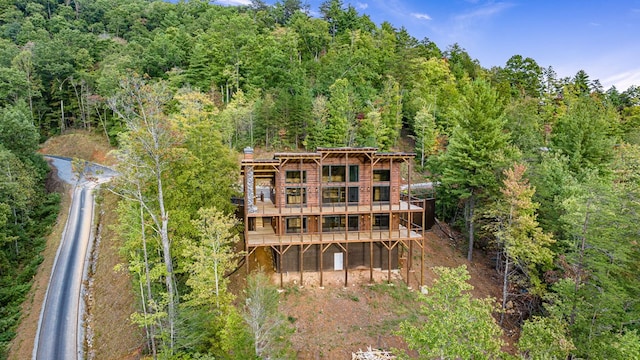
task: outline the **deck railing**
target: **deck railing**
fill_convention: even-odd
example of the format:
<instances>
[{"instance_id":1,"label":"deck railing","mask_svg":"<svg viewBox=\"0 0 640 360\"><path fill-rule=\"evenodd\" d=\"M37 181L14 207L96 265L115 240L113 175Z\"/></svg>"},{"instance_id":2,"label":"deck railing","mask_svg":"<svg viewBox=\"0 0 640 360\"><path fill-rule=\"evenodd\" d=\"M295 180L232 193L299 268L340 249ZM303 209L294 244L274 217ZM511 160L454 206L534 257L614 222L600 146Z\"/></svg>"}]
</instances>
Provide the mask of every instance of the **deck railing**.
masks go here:
<instances>
[{"instance_id":1,"label":"deck railing","mask_svg":"<svg viewBox=\"0 0 640 360\"><path fill-rule=\"evenodd\" d=\"M397 230L354 231L340 232L306 233L287 234L279 236L272 232L264 231L260 232L251 230L248 234L248 246L287 245L294 244L296 245L330 243L361 242L399 240L414 240L422 238L422 228L417 225L410 230L402 226Z\"/></svg>"},{"instance_id":2,"label":"deck railing","mask_svg":"<svg viewBox=\"0 0 640 360\"><path fill-rule=\"evenodd\" d=\"M276 215L286 215L311 214L316 215L322 213L362 213L375 212L404 211L419 212L424 210L423 204L424 200L415 198L409 199L403 200L398 204L380 203L373 203L368 205L354 204L336 204L317 206L304 205L300 206L290 205L279 208L274 205L270 200L258 201L255 204L256 207L254 212L248 214L249 216L254 217L265 215L273 216Z\"/></svg>"}]
</instances>

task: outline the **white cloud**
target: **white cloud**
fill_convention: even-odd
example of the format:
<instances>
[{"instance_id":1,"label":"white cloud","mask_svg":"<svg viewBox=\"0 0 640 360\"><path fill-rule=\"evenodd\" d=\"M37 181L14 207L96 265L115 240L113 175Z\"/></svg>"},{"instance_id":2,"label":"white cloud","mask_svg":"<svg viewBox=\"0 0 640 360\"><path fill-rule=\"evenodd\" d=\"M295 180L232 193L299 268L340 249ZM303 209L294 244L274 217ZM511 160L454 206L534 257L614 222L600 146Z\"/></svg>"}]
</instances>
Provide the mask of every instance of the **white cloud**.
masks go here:
<instances>
[{"instance_id":1,"label":"white cloud","mask_svg":"<svg viewBox=\"0 0 640 360\"><path fill-rule=\"evenodd\" d=\"M498 14L507 9L513 6L512 4L503 2L497 3L490 3L486 5L472 11L456 16L456 20L463 21L471 20L479 18L486 18Z\"/></svg>"},{"instance_id":2,"label":"white cloud","mask_svg":"<svg viewBox=\"0 0 640 360\"><path fill-rule=\"evenodd\" d=\"M621 92L627 90L631 86L640 84L640 68L635 68L637 69L632 69L608 76L600 80L605 90L612 86L616 86L616 89Z\"/></svg>"},{"instance_id":3,"label":"white cloud","mask_svg":"<svg viewBox=\"0 0 640 360\"><path fill-rule=\"evenodd\" d=\"M222 5L229 5L233 6L246 5L251 5L251 1L249 0L219 0L216 2Z\"/></svg>"},{"instance_id":4,"label":"white cloud","mask_svg":"<svg viewBox=\"0 0 640 360\"><path fill-rule=\"evenodd\" d=\"M411 13L411 17L412 16L418 19L423 20L432 20L432 19L428 14L420 13Z\"/></svg>"},{"instance_id":5,"label":"white cloud","mask_svg":"<svg viewBox=\"0 0 640 360\"><path fill-rule=\"evenodd\" d=\"M356 7L361 10L363 10L367 9L369 5L366 3L356 2Z\"/></svg>"}]
</instances>

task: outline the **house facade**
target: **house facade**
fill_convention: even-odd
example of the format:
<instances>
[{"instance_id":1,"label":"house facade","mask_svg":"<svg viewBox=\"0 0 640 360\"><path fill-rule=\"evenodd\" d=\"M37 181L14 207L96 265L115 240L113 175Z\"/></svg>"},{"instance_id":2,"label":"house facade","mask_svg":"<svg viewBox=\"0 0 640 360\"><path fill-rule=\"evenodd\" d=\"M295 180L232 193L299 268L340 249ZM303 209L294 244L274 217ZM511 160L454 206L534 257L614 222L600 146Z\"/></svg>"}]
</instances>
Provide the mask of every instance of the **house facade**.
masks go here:
<instances>
[{"instance_id":1,"label":"house facade","mask_svg":"<svg viewBox=\"0 0 640 360\"><path fill-rule=\"evenodd\" d=\"M323 286L323 274L328 271L343 271L346 287L350 269L369 269L372 282L374 269L387 271L390 280L392 271L401 267L407 271L407 279L412 268L413 258L420 252L420 274L423 274L425 227L425 200L411 196L411 183L405 183L402 176L408 177L415 154L399 152L380 152L375 148L319 148L316 152L296 153L276 153L272 159L254 159L252 148L246 148L241 167L244 186L244 238L247 260L258 248L265 248L273 254L275 268L281 275L285 272L299 272L301 284L305 272L319 272L319 286ZM423 275L419 275L419 284L423 284ZM402 184L409 190L401 191Z\"/></svg>"}]
</instances>

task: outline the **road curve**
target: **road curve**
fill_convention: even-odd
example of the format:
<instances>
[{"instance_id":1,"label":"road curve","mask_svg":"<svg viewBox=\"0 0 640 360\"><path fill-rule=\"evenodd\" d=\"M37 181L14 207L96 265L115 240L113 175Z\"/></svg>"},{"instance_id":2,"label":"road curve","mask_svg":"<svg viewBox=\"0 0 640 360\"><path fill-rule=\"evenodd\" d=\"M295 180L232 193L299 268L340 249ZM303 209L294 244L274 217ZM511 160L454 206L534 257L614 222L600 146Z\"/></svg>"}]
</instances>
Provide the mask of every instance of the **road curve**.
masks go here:
<instances>
[{"instance_id":1,"label":"road curve","mask_svg":"<svg viewBox=\"0 0 640 360\"><path fill-rule=\"evenodd\" d=\"M83 359L83 329L82 325L84 310L82 295L84 275L88 266L87 261L91 249L92 239L92 228L94 208L94 190L100 183L109 179L98 174L99 181L88 181L87 178L96 179L95 171L90 171L91 174L74 182L71 205L67 222L54 262L49 283L41 311L32 357L33 360L60 359ZM70 174L70 160L60 159L51 159L61 178L70 183L73 179L65 179L65 172Z\"/></svg>"}]
</instances>

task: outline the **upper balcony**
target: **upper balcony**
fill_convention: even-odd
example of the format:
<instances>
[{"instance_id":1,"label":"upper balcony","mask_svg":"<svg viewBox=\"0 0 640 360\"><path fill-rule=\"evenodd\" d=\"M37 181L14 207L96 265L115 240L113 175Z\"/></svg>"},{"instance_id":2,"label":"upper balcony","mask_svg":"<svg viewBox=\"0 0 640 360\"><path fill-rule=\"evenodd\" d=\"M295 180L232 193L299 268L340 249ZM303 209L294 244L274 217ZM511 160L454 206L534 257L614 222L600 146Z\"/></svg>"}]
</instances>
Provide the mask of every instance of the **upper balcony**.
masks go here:
<instances>
[{"instance_id":1,"label":"upper balcony","mask_svg":"<svg viewBox=\"0 0 640 360\"><path fill-rule=\"evenodd\" d=\"M346 213L355 214L398 212L424 212L424 200L419 198L402 195L399 204L391 204L388 202L371 203L366 205L345 203L336 204L334 203L321 206L293 205L282 207L276 207L269 197L263 198L257 197L254 202L255 208L251 211L246 212L248 217L283 216L299 215L342 214Z\"/></svg>"}]
</instances>

